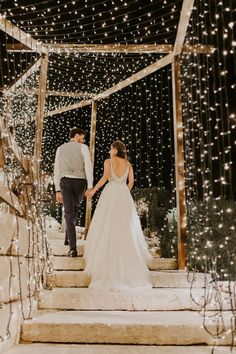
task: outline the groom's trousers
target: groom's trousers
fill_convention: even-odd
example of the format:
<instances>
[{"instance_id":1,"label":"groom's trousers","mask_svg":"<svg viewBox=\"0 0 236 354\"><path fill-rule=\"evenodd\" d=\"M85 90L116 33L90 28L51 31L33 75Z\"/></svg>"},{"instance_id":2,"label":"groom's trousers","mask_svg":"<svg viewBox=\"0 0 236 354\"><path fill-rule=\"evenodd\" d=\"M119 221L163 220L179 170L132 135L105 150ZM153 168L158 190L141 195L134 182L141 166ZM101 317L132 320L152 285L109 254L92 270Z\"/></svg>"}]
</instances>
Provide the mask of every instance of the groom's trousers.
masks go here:
<instances>
[{"instance_id":1,"label":"groom's trousers","mask_svg":"<svg viewBox=\"0 0 236 354\"><path fill-rule=\"evenodd\" d=\"M63 199L64 210L66 225L66 231L69 244L71 250L76 248L76 231L75 226L79 211L79 205L82 201L85 193L87 183L86 179L73 178L63 177L60 182L60 186Z\"/></svg>"}]
</instances>

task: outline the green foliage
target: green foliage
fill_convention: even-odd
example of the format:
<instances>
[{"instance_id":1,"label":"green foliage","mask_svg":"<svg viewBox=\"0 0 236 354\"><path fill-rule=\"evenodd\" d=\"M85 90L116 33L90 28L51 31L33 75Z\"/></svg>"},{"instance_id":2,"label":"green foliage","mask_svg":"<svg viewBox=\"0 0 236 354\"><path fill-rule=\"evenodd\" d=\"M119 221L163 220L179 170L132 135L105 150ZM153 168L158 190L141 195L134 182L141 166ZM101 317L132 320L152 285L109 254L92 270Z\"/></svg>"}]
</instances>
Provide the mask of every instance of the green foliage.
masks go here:
<instances>
[{"instance_id":1,"label":"green foliage","mask_svg":"<svg viewBox=\"0 0 236 354\"><path fill-rule=\"evenodd\" d=\"M167 223L167 222L161 230L160 233L160 242L161 256L165 258L177 258L177 224L176 220L171 221L173 222Z\"/></svg>"},{"instance_id":2,"label":"green foliage","mask_svg":"<svg viewBox=\"0 0 236 354\"><path fill-rule=\"evenodd\" d=\"M169 258L177 256L177 228L176 221L169 223L167 221L166 216L169 210L173 208L171 204L171 194L168 190L162 189L161 190L155 187L151 188L135 189L132 191L132 195L137 206L139 202L141 200L148 205L147 206L148 212L140 217L143 229L149 228L151 233L156 231L159 242L161 257Z\"/></svg>"},{"instance_id":3,"label":"green foliage","mask_svg":"<svg viewBox=\"0 0 236 354\"><path fill-rule=\"evenodd\" d=\"M133 198L136 203L142 199L146 202L148 207L147 220L147 227L149 227L151 232L154 231L159 230L163 227L165 218L167 212L171 207L171 202L170 204L171 199L170 192L164 189L161 190L156 187L151 188L133 189L132 194Z\"/></svg>"}]
</instances>

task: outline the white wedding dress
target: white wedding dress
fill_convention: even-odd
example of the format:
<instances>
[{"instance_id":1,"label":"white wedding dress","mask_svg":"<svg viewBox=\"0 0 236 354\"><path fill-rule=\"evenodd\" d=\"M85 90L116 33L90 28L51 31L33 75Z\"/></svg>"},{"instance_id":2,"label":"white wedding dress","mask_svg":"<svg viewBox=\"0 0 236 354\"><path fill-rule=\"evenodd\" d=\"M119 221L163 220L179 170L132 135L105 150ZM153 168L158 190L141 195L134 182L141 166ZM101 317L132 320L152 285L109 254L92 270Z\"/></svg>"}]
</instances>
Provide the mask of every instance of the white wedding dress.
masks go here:
<instances>
[{"instance_id":1,"label":"white wedding dress","mask_svg":"<svg viewBox=\"0 0 236 354\"><path fill-rule=\"evenodd\" d=\"M148 269L147 264L153 259L149 251L143 235L139 218L134 203L133 199L126 183L128 175L128 167L124 174L120 177L116 176L111 163L111 176L100 196L96 209L94 213L85 244L85 250L84 255L86 263L85 272L91 276L91 282L89 288L95 289L113 291L134 290L144 290L151 289L150 273Z\"/></svg>"}]
</instances>

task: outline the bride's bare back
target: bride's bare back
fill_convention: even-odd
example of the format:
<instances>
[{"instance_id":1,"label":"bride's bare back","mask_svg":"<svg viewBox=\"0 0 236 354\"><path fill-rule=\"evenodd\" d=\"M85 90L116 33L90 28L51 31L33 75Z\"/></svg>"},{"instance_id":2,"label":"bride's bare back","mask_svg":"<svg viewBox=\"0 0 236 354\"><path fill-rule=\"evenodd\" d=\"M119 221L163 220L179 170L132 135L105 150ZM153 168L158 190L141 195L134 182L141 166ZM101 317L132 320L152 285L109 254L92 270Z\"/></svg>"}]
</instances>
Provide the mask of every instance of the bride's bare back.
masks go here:
<instances>
[{"instance_id":1,"label":"bride's bare back","mask_svg":"<svg viewBox=\"0 0 236 354\"><path fill-rule=\"evenodd\" d=\"M129 190L131 190L133 186L134 182L134 177L132 165L125 159L124 159L117 157L112 157L114 158L105 160L104 165L104 172L102 177L95 186L92 191L92 195L91 196L109 180L111 176L111 161L112 159L112 163L113 173L119 178L124 175L128 168L128 186Z\"/></svg>"},{"instance_id":2,"label":"bride's bare back","mask_svg":"<svg viewBox=\"0 0 236 354\"><path fill-rule=\"evenodd\" d=\"M110 159L110 164L112 164L112 167L115 174L118 178L124 175L127 170L128 169L130 164L127 160L117 157L112 157L114 158Z\"/></svg>"},{"instance_id":3,"label":"bride's bare back","mask_svg":"<svg viewBox=\"0 0 236 354\"><path fill-rule=\"evenodd\" d=\"M111 175L111 168L113 169L113 173L119 178L123 176L127 171L128 169L128 186L130 190L133 186L134 180L133 169L131 164L125 159L115 156L108 160L106 160L109 164L109 175ZM112 167L111 165L112 163Z\"/></svg>"}]
</instances>

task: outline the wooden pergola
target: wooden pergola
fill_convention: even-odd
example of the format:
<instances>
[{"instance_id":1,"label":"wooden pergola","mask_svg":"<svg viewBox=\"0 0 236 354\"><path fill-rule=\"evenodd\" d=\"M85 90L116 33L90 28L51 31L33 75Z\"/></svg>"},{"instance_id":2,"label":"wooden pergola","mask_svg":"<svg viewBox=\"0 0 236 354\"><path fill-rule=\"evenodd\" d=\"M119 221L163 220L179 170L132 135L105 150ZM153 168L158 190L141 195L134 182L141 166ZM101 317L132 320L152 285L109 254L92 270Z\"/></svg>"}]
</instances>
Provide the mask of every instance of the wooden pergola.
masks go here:
<instances>
[{"instance_id":1,"label":"wooden pergola","mask_svg":"<svg viewBox=\"0 0 236 354\"><path fill-rule=\"evenodd\" d=\"M6 120L10 104L10 93L23 90L19 86L34 72L40 68L39 82L38 97L38 103L36 117L36 130L34 156L32 168L34 177L34 181L38 181L40 177L40 165L43 127L44 118L57 114L86 106L91 106L92 111L91 115L90 138L90 151L92 162L94 164L96 128L97 102L157 71L170 64L172 69L173 104L175 163L176 192L178 235L178 261L179 269L184 269L186 266L186 210L185 191L184 168L184 145L181 94L180 63L180 56L181 52L210 54L214 52L213 47L202 45L184 46L184 42L189 22L193 7L194 0L183 0L182 8L179 20L177 32L174 45L158 44L124 45L114 44L104 45L54 44L46 45L38 42L31 36L20 29L4 18L0 18L0 29L21 43L17 44L7 45L7 51L32 51L40 54L40 58L14 82L14 84L6 90L2 90L7 102L5 114ZM95 95L87 92L63 92L47 91L46 87L48 64L48 57L50 53L71 53L69 52L96 53L161 53L166 55L152 64L148 66L108 89ZM48 95L66 96L73 97L84 97L81 102L45 113L45 100ZM30 165L28 160L17 152L16 144L12 145L13 136L8 132L5 137L1 137L1 145L11 147L13 152L25 175L29 172ZM13 197L10 201L7 189L0 185L0 197L19 212L20 204L16 199L18 198L11 193ZM85 234L86 235L91 219L91 199L87 199ZM0 160L2 166L4 163L4 157L1 153ZM7 128L3 118L2 131Z\"/></svg>"}]
</instances>

